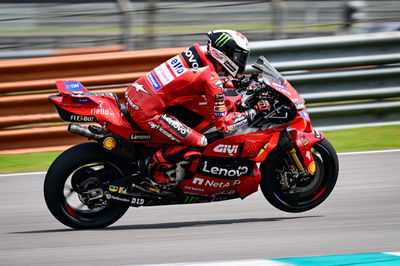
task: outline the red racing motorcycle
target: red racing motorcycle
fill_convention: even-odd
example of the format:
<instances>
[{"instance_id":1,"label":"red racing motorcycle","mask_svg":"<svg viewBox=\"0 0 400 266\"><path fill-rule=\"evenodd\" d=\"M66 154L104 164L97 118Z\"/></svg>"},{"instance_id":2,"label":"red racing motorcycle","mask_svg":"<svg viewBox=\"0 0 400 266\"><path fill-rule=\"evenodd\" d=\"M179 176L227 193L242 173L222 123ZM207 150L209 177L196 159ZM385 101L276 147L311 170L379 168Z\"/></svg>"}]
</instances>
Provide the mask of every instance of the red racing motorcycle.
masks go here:
<instances>
[{"instance_id":1,"label":"red racing motorcycle","mask_svg":"<svg viewBox=\"0 0 400 266\"><path fill-rule=\"evenodd\" d=\"M200 157L190 161L182 161L162 172L172 183L155 183L150 177L137 182L132 176L134 169L133 164L142 158L146 158L160 148L173 143L148 134L140 129L134 122L114 93L91 93L77 81L56 81L59 94L48 96L63 120L71 122L68 131L94 141L77 145L63 152L51 165L45 178L44 193L46 203L53 216L67 226L74 228L103 228L117 221L131 207L214 202L238 198L243 199L260 189L268 202L280 210L288 212L302 212L312 209L324 201L334 188L338 175L338 159L335 150L322 133L312 128L310 118L303 99L264 57L260 57L253 66L257 70L252 74L243 76L235 80L235 89L226 89L226 106L233 111L243 111L254 106L260 99L267 100L272 108L251 124L229 133L220 133L211 122L204 118L209 112L205 96L199 96L169 109L169 113L207 137L209 145L204 148Z\"/></svg>"}]
</instances>

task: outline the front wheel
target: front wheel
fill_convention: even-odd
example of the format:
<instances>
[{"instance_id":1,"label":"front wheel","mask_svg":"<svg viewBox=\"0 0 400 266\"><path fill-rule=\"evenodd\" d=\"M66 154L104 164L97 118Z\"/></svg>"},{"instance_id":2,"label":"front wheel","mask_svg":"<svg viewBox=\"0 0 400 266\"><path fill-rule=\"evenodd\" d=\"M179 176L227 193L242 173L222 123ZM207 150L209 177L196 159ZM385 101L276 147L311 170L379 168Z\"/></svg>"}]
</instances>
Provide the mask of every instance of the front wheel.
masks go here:
<instances>
[{"instance_id":1,"label":"front wheel","mask_svg":"<svg viewBox=\"0 0 400 266\"><path fill-rule=\"evenodd\" d=\"M112 156L103 149L96 143L85 143L73 147L62 153L53 163L47 173L44 184L44 197L48 208L55 218L65 225L73 228L80 229L103 228L117 221L129 208L129 204L124 204L108 200L103 191L104 187L111 181L117 179L126 175L126 169L129 169L129 165L124 161Z\"/></svg>"},{"instance_id":2,"label":"front wheel","mask_svg":"<svg viewBox=\"0 0 400 266\"><path fill-rule=\"evenodd\" d=\"M333 147L327 139L325 139L313 145L311 150L316 164L316 172L308 178L299 182L294 181L292 176L288 175L291 171L285 162L286 153L277 151L272 152L265 162L261 166L261 170L263 177L260 185L262 192L267 200L275 207L283 211L290 212L303 212L314 208L323 202L329 195L332 191L337 181L339 166L337 155ZM292 183L290 187L287 186L289 178Z\"/></svg>"}]
</instances>

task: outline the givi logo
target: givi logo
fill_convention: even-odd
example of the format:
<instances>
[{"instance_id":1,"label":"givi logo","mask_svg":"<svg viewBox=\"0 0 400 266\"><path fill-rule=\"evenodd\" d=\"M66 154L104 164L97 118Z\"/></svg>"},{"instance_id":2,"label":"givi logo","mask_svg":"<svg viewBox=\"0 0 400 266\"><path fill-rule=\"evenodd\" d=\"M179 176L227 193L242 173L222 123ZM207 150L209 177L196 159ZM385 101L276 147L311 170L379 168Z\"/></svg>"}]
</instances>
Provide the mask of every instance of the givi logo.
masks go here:
<instances>
[{"instance_id":1,"label":"givi logo","mask_svg":"<svg viewBox=\"0 0 400 266\"><path fill-rule=\"evenodd\" d=\"M213 150L214 152L219 153L224 153L229 155L232 156L237 154L239 145L234 145L220 144L216 146L215 146Z\"/></svg>"}]
</instances>

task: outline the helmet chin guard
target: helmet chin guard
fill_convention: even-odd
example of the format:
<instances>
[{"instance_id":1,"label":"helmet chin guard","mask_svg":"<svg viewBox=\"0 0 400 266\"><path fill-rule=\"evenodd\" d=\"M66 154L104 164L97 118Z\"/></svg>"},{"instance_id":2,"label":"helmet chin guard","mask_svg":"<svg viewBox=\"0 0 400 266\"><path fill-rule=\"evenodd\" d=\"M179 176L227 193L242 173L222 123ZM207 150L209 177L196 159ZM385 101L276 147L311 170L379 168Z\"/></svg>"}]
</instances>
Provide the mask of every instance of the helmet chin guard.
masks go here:
<instances>
[{"instance_id":1,"label":"helmet chin guard","mask_svg":"<svg viewBox=\"0 0 400 266\"><path fill-rule=\"evenodd\" d=\"M214 30L207 34L209 38L207 49L209 55L225 68L228 73L234 77L241 73L245 70L246 65L250 50L247 38L240 33L232 30Z\"/></svg>"},{"instance_id":2,"label":"helmet chin guard","mask_svg":"<svg viewBox=\"0 0 400 266\"><path fill-rule=\"evenodd\" d=\"M239 68L239 66L233 62L230 58L223 53L217 49L211 46L208 49L210 55L225 68L230 75L234 77L238 74Z\"/></svg>"}]
</instances>

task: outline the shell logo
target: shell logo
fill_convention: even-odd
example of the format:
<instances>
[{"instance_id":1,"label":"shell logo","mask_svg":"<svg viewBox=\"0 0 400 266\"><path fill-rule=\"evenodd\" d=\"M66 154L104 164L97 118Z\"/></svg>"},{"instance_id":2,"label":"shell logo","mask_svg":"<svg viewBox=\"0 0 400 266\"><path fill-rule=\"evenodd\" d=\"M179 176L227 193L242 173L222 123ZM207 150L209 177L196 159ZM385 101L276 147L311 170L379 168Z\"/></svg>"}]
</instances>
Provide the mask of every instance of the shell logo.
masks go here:
<instances>
[{"instance_id":1,"label":"shell logo","mask_svg":"<svg viewBox=\"0 0 400 266\"><path fill-rule=\"evenodd\" d=\"M310 174L314 174L316 170L316 166L315 162L313 162L309 165L308 170Z\"/></svg>"},{"instance_id":2,"label":"shell logo","mask_svg":"<svg viewBox=\"0 0 400 266\"><path fill-rule=\"evenodd\" d=\"M108 137L104 139L103 142L103 146L104 148L109 150L113 149L116 145L116 141L115 139L111 137Z\"/></svg>"}]
</instances>

